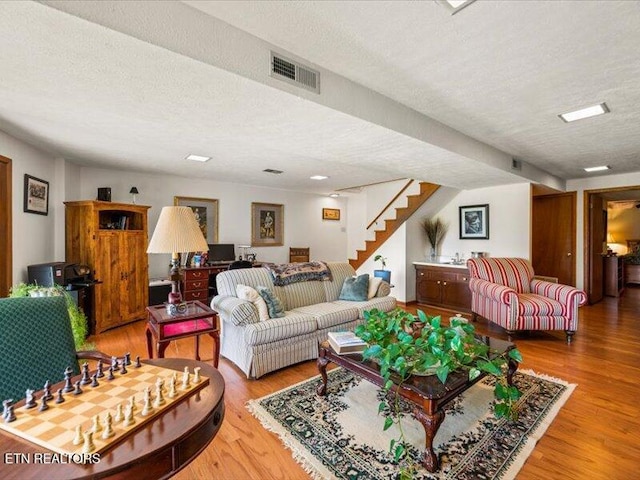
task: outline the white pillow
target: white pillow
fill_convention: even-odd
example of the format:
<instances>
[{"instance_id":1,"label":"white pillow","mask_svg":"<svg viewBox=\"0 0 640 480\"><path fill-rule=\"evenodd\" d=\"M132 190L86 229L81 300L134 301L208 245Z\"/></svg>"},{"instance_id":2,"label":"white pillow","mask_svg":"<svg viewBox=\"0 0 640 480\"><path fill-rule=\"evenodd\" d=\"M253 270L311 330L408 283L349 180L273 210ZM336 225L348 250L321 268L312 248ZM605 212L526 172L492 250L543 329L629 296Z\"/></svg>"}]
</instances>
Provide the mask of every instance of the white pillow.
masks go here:
<instances>
[{"instance_id":1,"label":"white pillow","mask_svg":"<svg viewBox=\"0 0 640 480\"><path fill-rule=\"evenodd\" d=\"M382 277L370 277L369 279L368 294L368 299L375 297L379 287L382 281Z\"/></svg>"},{"instance_id":2,"label":"white pillow","mask_svg":"<svg viewBox=\"0 0 640 480\"><path fill-rule=\"evenodd\" d=\"M265 301L260 295L257 290L249 286L239 284L236 288L236 293L238 298L252 302L256 307L259 314L259 318L261 321L269 319L268 309Z\"/></svg>"}]
</instances>

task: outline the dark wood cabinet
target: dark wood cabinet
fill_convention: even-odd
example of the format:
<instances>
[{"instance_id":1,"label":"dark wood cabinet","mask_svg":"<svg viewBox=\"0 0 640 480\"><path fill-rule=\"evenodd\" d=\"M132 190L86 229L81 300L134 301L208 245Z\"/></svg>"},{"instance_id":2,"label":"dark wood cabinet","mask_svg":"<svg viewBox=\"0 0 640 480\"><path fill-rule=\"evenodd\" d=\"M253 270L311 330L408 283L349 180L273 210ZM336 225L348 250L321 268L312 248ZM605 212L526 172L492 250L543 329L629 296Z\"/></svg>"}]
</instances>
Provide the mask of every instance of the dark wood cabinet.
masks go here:
<instances>
[{"instance_id":1,"label":"dark wood cabinet","mask_svg":"<svg viewBox=\"0 0 640 480\"><path fill-rule=\"evenodd\" d=\"M640 265L630 264L624 264L624 272L625 284L628 283L640 284Z\"/></svg>"},{"instance_id":2,"label":"dark wood cabinet","mask_svg":"<svg viewBox=\"0 0 640 480\"><path fill-rule=\"evenodd\" d=\"M470 312L471 308L471 293L468 286L469 280L469 276L468 269L464 268L430 265L415 265L416 273L416 303L436 306L453 310L465 312Z\"/></svg>"},{"instance_id":3,"label":"dark wood cabinet","mask_svg":"<svg viewBox=\"0 0 640 480\"><path fill-rule=\"evenodd\" d=\"M95 322L95 333L100 333L108 329L136 320L146 318L146 308L148 304L148 264L146 251L147 243L147 206L124 204L100 201L66 202L66 261L90 265L95 280L102 282L93 287L93 299Z\"/></svg>"},{"instance_id":4,"label":"dark wood cabinet","mask_svg":"<svg viewBox=\"0 0 640 480\"><path fill-rule=\"evenodd\" d=\"M617 297L621 295L624 290L625 279L624 272L624 262L622 258L614 255L604 256L604 295Z\"/></svg>"}]
</instances>

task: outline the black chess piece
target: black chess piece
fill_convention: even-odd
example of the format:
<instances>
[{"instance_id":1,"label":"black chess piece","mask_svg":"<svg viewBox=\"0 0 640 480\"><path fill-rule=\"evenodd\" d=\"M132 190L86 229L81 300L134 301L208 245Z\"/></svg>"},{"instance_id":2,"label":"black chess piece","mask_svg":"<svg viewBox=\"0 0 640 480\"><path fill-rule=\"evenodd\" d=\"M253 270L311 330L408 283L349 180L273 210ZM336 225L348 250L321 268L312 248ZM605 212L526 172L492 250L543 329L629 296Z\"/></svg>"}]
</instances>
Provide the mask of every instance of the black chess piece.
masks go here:
<instances>
[{"instance_id":1,"label":"black chess piece","mask_svg":"<svg viewBox=\"0 0 640 480\"><path fill-rule=\"evenodd\" d=\"M79 380L75 382L75 388L73 392L74 395L79 395L83 393L83 392L80 386L81 382L80 380Z\"/></svg>"},{"instance_id":2,"label":"black chess piece","mask_svg":"<svg viewBox=\"0 0 640 480\"><path fill-rule=\"evenodd\" d=\"M94 388L100 385L97 379L97 374L95 374L91 376L91 387Z\"/></svg>"},{"instance_id":3,"label":"black chess piece","mask_svg":"<svg viewBox=\"0 0 640 480\"><path fill-rule=\"evenodd\" d=\"M45 411L49 409L49 405L48 407L47 402L48 401L46 396L43 396L41 399L41 405L39 409L39 411Z\"/></svg>"},{"instance_id":4,"label":"black chess piece","mask_svg":"<svg viewBox=\"0 0 640 480\"><path fill-rule=\"evenodd\" d=\"M126 365L129 366L131 365L131 355L128 351L124 356L124 360L123 360Z\"/></svg>"},{"instance_id":5,"label":"black chess piece","mask_svg":"<svg viewBox=\"0 0 640 480\"><path fill-rule=\"evenodd\" d=\"M65 400L63 396L63 389L61 388L57 390L57 397L55 401L56 404L59 404L64 402Z\"/></svg>"},{"instance_id":6,"label":"black chess piece","mask_svg":"<svg viewBox=\"0 0 640 480\"><path fill-rule=\"evenodd\" d=\"M87 362L84 362L82 366L82 372L81 383L82 385L86 385L91 383L91 381L89 373L89 366Z\"/></svg>"},{"instance_id":7,"label":"black chess piece","mask_svg":"<svg viewBox=\"0 0 640 480\"><path fill-rule=\"evenodd\" d=\"M96 376L99 378L101 378L105 376L104 372L103 371L103 364L102 360L99 360L97 365L97 369Z\"/></svg>"},{"instance_id":8,"label":"black chess piece","mask_svg":"<svg viewBox=\"0 0 640 480\"><path fill-rule=\"evenodd\" d=\"M140 356L138 356L140 355L136 356L135 364L135 368L140 368L141 366Z\"/></svg>"},{"instance_id":9,"label":"black chess piece","mask_svg":"<svg viewBox=\"0 0 640 480\"><path fill-rule=\"evenodd\" d=\"M43 397L46 397L46 400L49 401L53 399L53 395L51 393L51 383L48 379L44 384L43 391Z\"/></svg>"},{"instance_id":10,"label":"black chess piece","mask_svg":"<svg viewBox=\"0 0 640 480\"><path fill-rule=\"evenodd\" d=\"M26 390L25 404L25 408L29 409L33 408L37 406L36 397L33 390L29 389Z\"/></svg>"},{"instance_id":11,"label":"black chess piece","mask_svg":"<svg viewBox=\"0 0 640 480\"><path fill-rule=\"evenodd\" d=\"M72 387L71 377L73 372L71 368L67 367L65 370L64 374L65 378L65 385L63 388L63 392L67 393L73 391L73 385Z\"/></svg>"},{"instance_id":12,"label":"black chess piece","mask_svg":"<svg viewBox=\"0 0 640 480\"><path fill-rule=\"evenodd\" d=\"M115 379L114 372L114 367L112 366L110 366L108 371L109 373L106 379L110 381Z\"/></svg>"},{"instance_id":13,"label":"black chess piece","mask_svg":"<svg viewBox=\"0 0 640 480\"><path fill-rule=\"evenodd\" d=\"M126 368L126 362L123 360L121 367L120 373L123 375L128 373L127 369Z\"/></svg>"}]
</instances>

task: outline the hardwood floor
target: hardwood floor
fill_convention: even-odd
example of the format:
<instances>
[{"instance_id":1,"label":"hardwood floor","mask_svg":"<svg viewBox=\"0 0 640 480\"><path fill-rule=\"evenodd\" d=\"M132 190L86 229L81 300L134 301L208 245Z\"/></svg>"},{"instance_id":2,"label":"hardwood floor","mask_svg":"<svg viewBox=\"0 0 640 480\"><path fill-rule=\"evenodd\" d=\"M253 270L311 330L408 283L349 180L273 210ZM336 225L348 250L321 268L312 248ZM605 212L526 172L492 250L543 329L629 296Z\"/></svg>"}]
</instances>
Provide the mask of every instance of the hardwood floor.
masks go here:
<instances>
[{"instance_id":1,"label":"hardwood floor","mask_svg":"<svg viewBox=\"0 0 640 480\"><path fill-rule=\"evenodd\" d=\"M637 461L640 456L640 382L640 339L638 335L640 324L640 287L626 288L622 298L605 297L603 302L581 308L579 329L571 345L565 344L563 332L537 332L519 335L514 339L525 359L520 368L561 378L578 385L574 392L541 439L518 475L518 480L559 479L623 479L640 478ZM226 414L223 425L215 439L199 457L174 478L180 480L207 479L305 479L309 478L274 434L266 431L244 406L248 400L266 395L318 374L314 361L305 362L267 375L258 380L247 380L242 372L222 357L219 368L226 381ZM91 339L102 352L119 355L128 351L143 358L147 357L144 332L145 322L140 321L102 334ZM170 343L165 356L194 358L194 345L192 338ZM500 338L507 338L499 327L480 321L476 323L477 331ZM211 339L206 336L201 339L201 353L204 361L210 361ZM430 314L442 313L446 319L452 313L430 308L422 308Z\"/></svg>"}]
</instances>

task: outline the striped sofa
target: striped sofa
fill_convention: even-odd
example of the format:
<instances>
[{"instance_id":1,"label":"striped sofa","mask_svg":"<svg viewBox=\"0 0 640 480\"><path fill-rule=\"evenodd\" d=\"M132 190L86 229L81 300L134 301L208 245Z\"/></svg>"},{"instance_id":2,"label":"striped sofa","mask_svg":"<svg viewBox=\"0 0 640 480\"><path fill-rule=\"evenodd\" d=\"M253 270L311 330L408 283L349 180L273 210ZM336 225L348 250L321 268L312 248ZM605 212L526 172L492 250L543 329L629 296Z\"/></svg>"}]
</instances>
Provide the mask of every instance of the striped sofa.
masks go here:
<instances>
[{"instance_id":1,"label":"striped sofa","mask_svg":"<svg viewBox=\"0 0 640 480\"><path fill-rule=\"evenodd\" d=\"M472 295L472 311L474 320L479 315L503 327L510 337L517 330L564 330L569 344L578 326L578 308L586 303L586 294L582 291L570 286L550 282L534 278L534 271L529 261L521 258L479 258L466 261L471 276L469 285Z\"/></svg>"},{"instance_id":2,"label":"striped sofa","mask_svg":"<svg viewBox=\"0 0 640 480\"><path fill-rule=\"evenodd\" d=\"M363 312L375 308L385 311L393 310L396 306L396 299L390 296L390 287L384 281L380 286L375 297L363 302L338 300L345 279L356 274L349 263L327 263L331 272L332 280L299 282L283 286L274 286L270 272L265 268L256 268L231 270L217 274L216 281L218 293L213 299L211 306L220 316L222 328L221 354L234 363L250 378L258 378L267 373L302 361L318 358L318 342L326 340L328 332L350 329L363 322ZM284 304L286 316L260 321L256 307L251 302L239 299L236 294L236 286L240 284L255 287L264 286L273 291Z\"/></svg>"}]
</instances>

